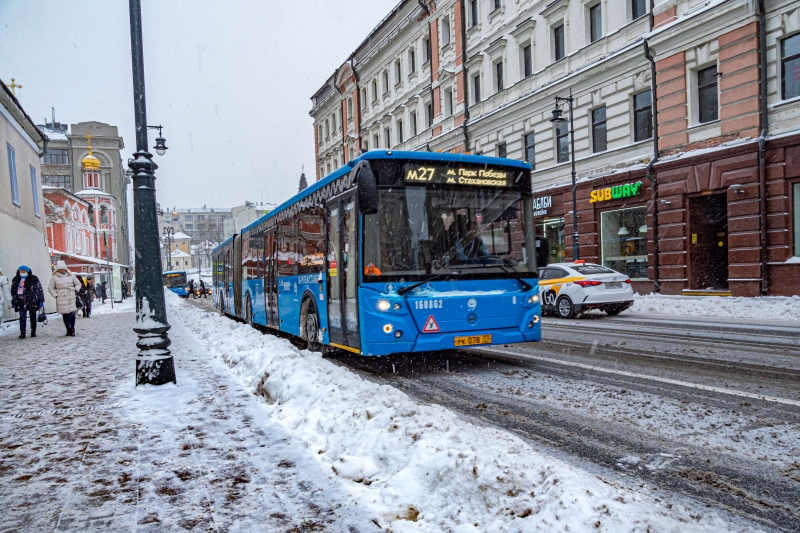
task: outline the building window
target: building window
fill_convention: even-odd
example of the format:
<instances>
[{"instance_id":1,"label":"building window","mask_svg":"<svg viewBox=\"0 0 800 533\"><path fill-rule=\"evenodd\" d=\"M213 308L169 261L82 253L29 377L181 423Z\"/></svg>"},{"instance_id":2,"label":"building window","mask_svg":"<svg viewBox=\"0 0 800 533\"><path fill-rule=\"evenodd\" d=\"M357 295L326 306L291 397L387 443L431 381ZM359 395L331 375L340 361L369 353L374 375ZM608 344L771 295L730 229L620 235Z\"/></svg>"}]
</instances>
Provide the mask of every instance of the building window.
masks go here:
<instances>
[{"instance_id":1,"label":"building window","mask_svg":"<svg viewBox=\"0 0 800 533\"><path fill-rule=\"evenodd\" d=\"M638 207L605 212L601 213L601 237L602 265L627 275L632 279L648 279L646 206Z\"/></svg>"},{"instance_id":2,"label":"building window","mask_svg":"<svg viewBox=\"0 0 800 533\"><path fill-rule=\"evenodd\" d=\"M444 99L445 117L450 117L453 113L453 93L452 89L446 89L444 92Z\"/></svg>"},{"instance_id":3,"label":"building window","mask_svg":"<svg viewBox=\"0 0 800 533\"><path fill-rule=\"evenodd\" d=\"M503 143L498 145L497 154L498 152L498 157L502 158L506 158L507 156L507 143Z\"/></svg>"},{"instance_id":4,"label":"building window","mask_svg":"<svg viewBox=\"0 0 800 533\"><path fill-rule=\"evenodd\" d=\"M469 27L471 28L478 24L478 0L471 0L470 5L470 14Z\"/></svg>"},{"instance_id":5,"label":"building window","mask_svg":"<svg viewBox=\"0 0 800 533\"><path fill-rule=\"evenodd\" d=\"M184 220L187 221L192 221L193 219L193 215L184 215Z\"/></svg>"},{"instance_id":6,"label":"building window","mask_svg":"<svg viewBox=\"0 0 800 533\"><path fill-rule=\"evenodd\" d=\"M361 92L361 98L359 107L363 110L368 101L367 96L367 90L365 87Z\"/></svg>"},{"instance_id":7,"label":"building window","mask_svg":"<svg viewBox=\"0 0 800 533\"><path fill-rule=\"evenodd\" d=\"M634 96L633 100L634 104L634 141L640 141L652 138L653 134L652 113L652 92L649 90Z\"/></svg>"},{"instance_id":8,"label":"building window","mask_svg":"<svg viewBox=\"0 0 800 533\"><path fill-rule=\"evenodd\" d=\"M361 147L362 151L369 151L369 142L367 138L363 138L361 141Z\"/></svg>"},{"instance_id":9,"label":"building window","mask_svg":"<svg viewBox=\"0 0 800 533\"><path fill-rule=\"evenodd\" d=\"M20 200L16 168L15 155L15 149L7 142L7 149L10 180L12 201L16 206L20 207Z\"/></svg>"},{"instance_id":10,"label":"building window","mask_svg":"<svg viewBox=\"0 0 800 533\"><path fill-rule=\"evenodd\" d=\"M718 100L717 77L717 67L714 66L698 71L697 75L698 83L698 93L699 123L704 123L714 121L718 119Z\"/></svg>"},{"instance_id":11,"label":"building window","mask_svg":"<svg viewBox=\"0 0 800 533\"><path fill-rule=\"evenodd\" d=\"M493 7L495 10L500 8L501 6L502 8L502 0L493 0Z\"/></svg>"},{"instance_id":12,"label":"building window","mask_svg":"<svg viewBox=\"0 0 800 533\"><path fill-rule=\"evenodd\" d=\"M194 227L194 225L192 224L186 224L185 223L184 228L189 231L193 231Z\"/></svg>"},{"instance_id":13,"label":"building window","mask_svg":"<svg viewBox=\"0 0 800 533\"><path fill-rule=\"evenodd\" d=\"M323 142L323 129L322 125L319 125L318 128L318 143L321 145Z\"/></svg>"},{"instance_id":14,"label":"building window","mask_svg":"<svg viewBox=\"0 0 800 533\"><path fill-rule=\"evenodd\" d=\"M391 132L390 127L385 127L384 132L384 136L387 149L391 147Z\"/></svg>"},{"instance_id":15,"label":"building window","mask_svg":"<svg viewBox=\"0 0 800 533\"><path fill-rule=\"evenodd\" d=\"M348 97L347 102L347 113L348 119L352 119L354 114L353 111L354 111L353 106L353 99Z\"/></svg>"},{"instance_id":16,"label":"building window","mask_svg":"<svg viewBox=\"0 0 800 533\"><path fill-rule=\"evenodd\" d=\"M448 16L446 16L441 19L442 20L441 25L441 36L442 46L445 47L450 44L450 20Z\"/></svg>"},{"instance_id":17,"label":"building window","mask_svg":"<svg viewBox=\"0 0 800 533\"><path fill-rule=\"evenodd\" d=\"M68 150L64 149L48 149L46 153L42 159L42 163L47 164L57 164L64 165L69 164Z\"/></svg>"},{"instance_id":18,"label":"building window","mask_svg":"<svg viewBox=\"0 0 800 533\"><path fill-rule=\"evenodd\" d=\"M557 163L563 163L569 161L569 152L568 137L569 131L567 122L559 122L556 127Z\"/></svg>"},{"instance_id":19,"label":"building window","mask_svg":"<svg viewBox=\"0 0 800 533\"><path fill-rule=\"evenodd\" d=\"M635 20L643 16L647 13L646 0L631 0L631 6L632 20Z\"/></svg>"},{"instance_id":20,"label":"building window","mask_svg":"<svg viewBox=\"0 0 800 533\"><path fill-rule=\"evenodd\" d=\"M502 60L495 64L496 89L497 93L498 92L502 91L504 87L503 72L503 62Z\"/></svg>"},{"instance_id":21,"label":"building window","mask_svg":"<svg viewBox=\"0 0 800 533\"><path fill-rule=\"evenodd\" d=\"M606 107L603 106L592 111L592 134L593 152L595 153L602 152L607 150L607 139L606 116Z\"/></svg>"},{"instance_id":22,"label":"building window","mask_svg":"<svg viewBox=\"0 0 800 533\"><path fill-rule=\"evenodd\" d=\"M40 218L40 208L39 203L37 182L36 175L36 171L34 167L30 164L30 176L32 192L33 200L34 213L37 218Z\"/></svg>"},{"instance_id":23,"label":"building window","mask_svg":"<svg viewBox=\"0 0 800 533\"><path fill-rule=\"evenodd\" d=\"M800 33L781 41L781 62L782 84L782 98L787 99L800 96Z\"/></svg>"},{"instance_id":24,"label":"building window","mask_svg":"<svg viewBox=\"0 0 800 533\"><path fill-rule=\"evenodd\" d=\"M601 4L599 3L589 9L589 18L590 42L594 42L598 40L602 37L602 17Z\"/></svg>"},{"instance_id":25,"label":"building window","mask_svg":"<svg viewBox=\"0 0 800 533\"><path fill-rule=\"evenodd\" d=\"M427 115L428 121L427 125L429 129L433 126L434 118L434 110L433 103L428 103L427 106Z\"/></svg>"},{"instance_id":26,"label":"building window","mask_svg":"<svg viewBox=\"0 0 800 533\"><path fill-rule=\"evenodd\" d=\"M397 132L398 144L403 143L404 141L403 121L398 119L397 124Z\"/></svg>"},{"instance_id":27,"label":"building window","mask_svg":"<svg viewBox=\"0 0 800 533\"><path fill-rule=\"evenodd\" d=\"M533 74L532 55L532 46L530 43L523 47L522 51L523 63L523 77L525 78Z\"/></svg>"},{"instance_id":28,"label":"building window","mask_svg":"<svg viewBox=\"0 0 800 533\"><path fill-rule=\"evenodd\" d=\"M800 183L795 183L793 186L793 224L794 246L794 256L800 256Z\"/></svg>"},{"instance_id":29,"label":"building window","mask_svg":"<svg viewBox=\"0 0 800 533\"><path fill-rule=\"evenodd\" d=\"M424 59L425 63L428 63L431 59L431 43L430 39L426 37L423 42L424 54Z\"/></svg>"},{"instance_id":30,"label":"building window","mask_svg":"<svg viewBox=\"0 0 800 533\"><path fill-rule=\"evenodd\" d=\"M337 126L337 117L336 113L335 113L331 115L331 120L332 128L331 128L334 132L338 129Z\"/></svg>"},{"instance_id":31,"label":"building window","mask_svg":"<svg viewBox=\"0 0 800 533\"><path fill-rule=\"evenodd\" d=\"M473 103L478 104L481 100L481 92L480 75L473 76Z\"/></svg>"},{"instance_id":32,"label":"building window","mask_svg":"<svg viewBox=\"0 0 800 533\"><path fill-rule=\"evenodd\" d=\"M402 69L401 60L396 60L395 64L396 84L400 84L402 80Z\"/></svg>"},{"instance_id":33,"label":"building window","mask_svg":"<svg viewBox=\"0 0 800 533\"><path fill-rule=\"evenodd\" d=\"M196 221L205 221L205 215L197 215Z\"/></svg>"},{"instance_id":34,"label":"building window","mask_svg":"<svg viewBox=\"0 0 800 533\"><path fill-rule=\"evenodd\" d=\"M377 101L378 93L378 89L377 80L372 80L371 84L372 88L372 103L376 103Z\"/></svg>"},{"instance_id":35,"label":"building window","mask_svg":"<svg viewBox=\"0 0 800 533\"><path fill-rule=\"evenodd\" d=\"M208 215L208 221L213 221L217 220L217 215L213 214Z\"/></svg>"},{"instance_id":36,"label":"building window","mask_svg":"<svg viewBox=\"0 0 800 533\"><path fill-rule=\"evenodd\" d=\"M527 162L535 169L535 136L533 132L525 135L524 139L525 157Z\"/></svg>"},{"instance_id":37,"label":"building window","mask_svg":"<svg viewBox=\"0 0 800 533\"><path fill-rule=\"evenodd\" d=\"M415 112L411 112L410 114L411 126L412 130L411 131L411 135L415 137L418 133L417 113Z\"/></svg>"},{"instance_id":38,"label":"building window","mask_svg":"<svg viewBox=\"0 0 800 533\"><path fill-rule=\"evenodd\" d=\"M325 126L325 138L328 138L330 135L330 120L328 119L326 119L324 124Z\"/></svg>"},{"instance_id":39,"label":"building window","mask_svg":"<svg viewBox=\"0 0 800 533\"><path fill-rule=\"evenodd\" d=\"M415 51L414 49L410 49L408 57L409 61L409 74L413 74L416 70L416 66Z\"/></svg>"},{"instance_id":40,"label":"building window","mask_svg":"<svg viewBox=\"0 0 800 533\"><path fill-rule=\"evenodd\" d=\"M42 184L47 186L63 188L67 190L71 190L71 177L67 175L42 175Z\"/></svg>"},{"instance_id":41,"label":"building window","mask_svg":"<svg viewBox=\"0 0 800 533\"><path fill-rule=\"evenodd\" d=\"M208 225L210 230L215 230L217 229L217 225L215 223L212 223Z\"/></svg>"},{"instance_id":42,"label":"building window","mask_svg":"<svg viewBox=\"0 0 800 533\"><path fill-rule=\"evenodd\" d=\"M205 224L199 224L198 223L197 228L199 231L204 231L206 228ZM330 172L330 167L329 169L329 174ZM177 245L176 246L177 248Z\"/></svg>"},{"instance_id":43,"label":"building window","mask_svg":"<svg viewBox=\"0 0 800 533\"><path fill-rule=\"evenodd\" d=\"M104 204L100 209L100 218L101 224L108 224L109 222L108 209Z\"/></svg>"},{"instance_id":44,"label":"building window","mask_svg":"<svg viewBox=\"0 0 800 533\"><path fill-rule=\"evenodd\" d=\"M559 61L565 57L565 52L564 27L563 23L553 28L554 54L554 60Z\"/></svg>"}]
</instances>

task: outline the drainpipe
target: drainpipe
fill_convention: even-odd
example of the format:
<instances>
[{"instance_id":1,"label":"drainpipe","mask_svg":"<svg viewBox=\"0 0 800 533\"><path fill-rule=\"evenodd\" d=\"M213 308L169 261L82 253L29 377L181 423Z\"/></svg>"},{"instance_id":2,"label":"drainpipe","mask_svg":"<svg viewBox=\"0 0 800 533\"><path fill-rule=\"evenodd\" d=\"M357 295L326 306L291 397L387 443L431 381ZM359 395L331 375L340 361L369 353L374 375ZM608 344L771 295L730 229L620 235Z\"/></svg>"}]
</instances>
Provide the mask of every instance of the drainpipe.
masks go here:
<instances>
[{"instance_id":1,"label":"drainpipe","mask_svg":"<svg viewBox=\"0 0 800 533\"><path fill-rule=\"evenodd\" d=\"M466 65L467 61L467 38L465 4L465 0L461 0L460 4L461 20L462 63L462 71L464 91L464 121L462 125L464 138L465 152L470 152L468 130L467 123L469 119L468 88L468 70Z\"/></svg>"},{"instance_id":2,"label":"drainpipe","mask_svg":"<svg viewBox=\"0 0 800 533\"><path fill-rule=\"evenodd\" d=\"M651 189L652 193L651 198L653 210L652 215L653 237L653 265L654 269L653 280L655 293L661 293L661 288L659 278L659 251L658 228L658 184L654 170L654 166L659 159L658 136L657 103L656 68L655 61L650 52L647 39L643 41L644 54L645 58L650 62L651 76L651 98L653 109L652 115L653 141L653 156L646 168L646 175L651 184ZM654 0L650 0L650 12L649 16L650 30L652 32L654 21L653 12Z\"/></svg>"},{"instance_id":3,"label":"drainpipe","mask_svg":"<svg viewBox=\"0 0 800 533\"><path fill-rule=\"evenodd\" d=\"M761 255L761 294L766 296L769 288L768 284L767 265L768 259L767 246L768 242L767 233L766 171L766 156L765 145L768 132L767 67L766 22L766 13L765 0L758 0L759 11L760 65L760 99L761 131L758 142L759 191L760 203L760 233Z\"/></svg>"}]
</instances>

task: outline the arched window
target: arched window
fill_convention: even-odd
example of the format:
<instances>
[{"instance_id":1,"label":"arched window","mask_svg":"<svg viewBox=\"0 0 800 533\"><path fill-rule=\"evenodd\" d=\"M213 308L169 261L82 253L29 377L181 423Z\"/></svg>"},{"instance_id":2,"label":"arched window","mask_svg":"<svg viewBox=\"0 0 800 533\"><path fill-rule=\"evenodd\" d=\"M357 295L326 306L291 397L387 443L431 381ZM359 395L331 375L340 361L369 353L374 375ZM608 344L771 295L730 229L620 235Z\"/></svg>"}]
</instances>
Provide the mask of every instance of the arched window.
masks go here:
<instances>
[{"instance_id":1,"label":"arched window","mask_svg":"<svg viewBox=\"0 0 800 533\"><path fill-rule=\"evenodd\" d=\"M72 216L73 220L78 221L79 221L79 212L77 206L74 206L72 209Z\"/></svg>"},{"instance_id":2,"label":"arched window","mask_svg":"<svg viewBox=\"0 0 800 533\"><path fill-rule=\"evenodd\" d=\"M103 205L102 205L100 209L101 214L100 215L100 219L102 224L108 224L109 222L108 210L107 206Z\"/></svg>"},{"instance_id":3,"label":"arched window","mask_svg":"<svg viewBox=\"0 0 800 533\"><path fill-rule=\"evenodd\" d=\"M88 207L88 215L90 224L94 224L94 214L93 205L90 204Z\"/></svg>"}]
</instances>

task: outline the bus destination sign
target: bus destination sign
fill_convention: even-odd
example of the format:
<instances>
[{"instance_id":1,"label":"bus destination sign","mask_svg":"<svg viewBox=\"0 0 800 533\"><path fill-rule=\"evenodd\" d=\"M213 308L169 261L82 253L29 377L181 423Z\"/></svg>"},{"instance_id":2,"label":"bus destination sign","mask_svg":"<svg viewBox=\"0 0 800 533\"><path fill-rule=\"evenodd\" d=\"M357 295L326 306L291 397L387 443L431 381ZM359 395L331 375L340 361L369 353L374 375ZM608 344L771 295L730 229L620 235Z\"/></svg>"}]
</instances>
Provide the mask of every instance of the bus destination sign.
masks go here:
<instances>
[{"instance_id":1,"label":"bus destination sign","mask_svg":"<svg viewBox=\"0 0 800 533\"><path fill-rule=\"evenodd\" d=\"M429 164L422 165L409 163L404 166L404 179L405 183L458 185L484 187L499 187L506 188L512 185L513 173L508 169L501 169L484 166L461 166L457 167L444 165L440 166Z\"/></svg>"}]
</instances>

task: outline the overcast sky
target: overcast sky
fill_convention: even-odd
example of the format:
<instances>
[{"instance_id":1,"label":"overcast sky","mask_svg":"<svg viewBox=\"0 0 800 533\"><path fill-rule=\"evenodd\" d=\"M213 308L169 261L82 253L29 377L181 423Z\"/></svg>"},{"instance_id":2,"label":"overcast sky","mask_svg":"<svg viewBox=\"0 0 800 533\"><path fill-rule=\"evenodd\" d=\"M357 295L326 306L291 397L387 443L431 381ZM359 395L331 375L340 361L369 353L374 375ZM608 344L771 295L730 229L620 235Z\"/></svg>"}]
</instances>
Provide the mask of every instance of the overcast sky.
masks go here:
<instances>
[{"instance_id":1,"label":"overcast sky","mask_svg":"<svg viewBox=\"0 0 800 533\"><path fill-rule=\"evenodd\" d=\"M302 164L311 183L314 178L314 152L310 97L399 0L142 0L147 116L150 125L163 125L169 151L164 157L156 156L158 201L164 206L229 208L249 200L279 203L296 192ZM93 120L118 126L125 143L123 160L135 151L128 2L124 0L0 0L0 77L7 85L13 76L23 87L18 94L25 111L38 123L51 116L51 106L56 108L56 120L68 124ZM151 148L157 134L150 132Z\"/></svg>"}]
</instances>

